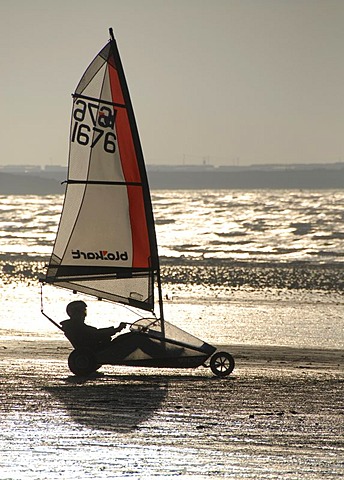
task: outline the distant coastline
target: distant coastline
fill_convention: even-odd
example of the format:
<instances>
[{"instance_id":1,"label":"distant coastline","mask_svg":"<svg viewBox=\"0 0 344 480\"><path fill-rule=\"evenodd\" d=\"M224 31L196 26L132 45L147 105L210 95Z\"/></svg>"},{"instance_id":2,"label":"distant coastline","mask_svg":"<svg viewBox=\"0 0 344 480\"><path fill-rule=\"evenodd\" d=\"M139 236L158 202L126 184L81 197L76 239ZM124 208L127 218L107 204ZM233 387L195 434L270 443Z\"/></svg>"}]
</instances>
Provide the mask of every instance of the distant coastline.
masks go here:
<instances>
[{"instance_id":1,"label":"distant coastline","mask_svg":"<svg viewBox=\"0 0 344 480\"><path fill-rule=\"evenodd\" d=\"M326 164L259 165L247 166L177 165L147 165L147 172L151 189L340 189L344 188L344 162ZM60 166L19 166L0 166L0 195L20 195L31 194L35 195L62 194L65 188L63 184L67 177L67 168Z\"/></svg>"}]
</instances>

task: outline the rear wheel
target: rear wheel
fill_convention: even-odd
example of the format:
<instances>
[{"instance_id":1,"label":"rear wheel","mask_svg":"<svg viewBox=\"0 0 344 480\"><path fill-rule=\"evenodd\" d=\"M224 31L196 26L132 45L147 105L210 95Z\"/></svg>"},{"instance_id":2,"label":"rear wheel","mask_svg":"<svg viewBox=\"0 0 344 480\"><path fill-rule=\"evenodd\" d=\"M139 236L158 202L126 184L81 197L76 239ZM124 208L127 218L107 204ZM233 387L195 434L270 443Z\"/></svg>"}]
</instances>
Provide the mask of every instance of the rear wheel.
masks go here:
<instances>
[{"instance_id":1,"label":"rear wheel","mask_svg":"<svg viewBox=\"0 0 344 480\"><path fill-rule=\"evenodd\" d=\"M211 357L210 362L210 367L213 373L217 376L222 377L227 376L234 370L235 364L234 358L229 353L225 352L217 352Z\"/></svg>"},{"instance_id":2,"label":"rear wheel","mask_svg":"<svg viewBox=\"0 0 344 480\"><path fill-rule=\"evenodd\" d=\"M79 376L88 375L96 371L101 365L97 364L95 356L93 352L89 350L85 349L77 349L72 351L68 359L68 365L72 373Z\"/></svg>"}]
</instances>

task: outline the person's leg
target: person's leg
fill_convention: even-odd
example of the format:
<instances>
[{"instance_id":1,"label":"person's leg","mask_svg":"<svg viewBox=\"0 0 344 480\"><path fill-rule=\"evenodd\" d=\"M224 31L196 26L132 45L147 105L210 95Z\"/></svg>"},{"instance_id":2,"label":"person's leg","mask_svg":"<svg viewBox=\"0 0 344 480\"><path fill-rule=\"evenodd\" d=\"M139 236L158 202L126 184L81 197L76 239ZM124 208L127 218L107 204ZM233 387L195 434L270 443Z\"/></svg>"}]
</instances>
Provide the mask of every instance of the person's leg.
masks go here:
<instances>
[{"instance_id":1,"label":"person's leg","mask_svg":"<svg viewBox=\"0 0 344 480\"><path fill-rule=\"evenodd\" d=\"M114 358L125 358L135 351L137 349L139 349L145 353L145 354L155 358L166 357L166 348L163 342L149 338L147 335L139 333L130 332L119 336L112 340L111 345L111 351L113 352Z\"/></svg>"}]
</instances>

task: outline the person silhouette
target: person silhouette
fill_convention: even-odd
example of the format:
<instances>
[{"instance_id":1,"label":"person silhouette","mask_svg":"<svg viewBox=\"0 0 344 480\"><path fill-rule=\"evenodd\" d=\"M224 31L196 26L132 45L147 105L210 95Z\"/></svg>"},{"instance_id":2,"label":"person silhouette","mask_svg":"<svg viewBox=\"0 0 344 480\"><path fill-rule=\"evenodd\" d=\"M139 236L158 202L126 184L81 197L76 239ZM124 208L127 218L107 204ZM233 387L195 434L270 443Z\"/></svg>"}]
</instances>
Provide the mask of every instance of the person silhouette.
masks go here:
<instances>
[{"instance_id":1,"label":"person silhouette","mask_svg":"<svg viewBox=\"0 0 344 480\"><path fill-rule=\"evenodd\" d=\"M83 301L73 301L67 305L66 310L69 318L61 323L62 328L65 335L72 344L74 348L89 348L93 350L98 350L107 346L111 343L112 337L121 331L126 328L126 324L122 323L117 327L97 328L86 324L85 321L87 314L87 304Z\"/></svg>"},{"instance_id":2,"label":"person silhouette","mask_svg":"<svg viewBox=\"0 0 344 480\"><path fill-rule=\"evenodd\" d=\"M61 326L65 335L75 349L89 349L95 352L103 352L108 359L117 360L126 358L136 350L139 349L145 354L152 358L165 358L170 355L177 356L184 350L183 348L173 349L166 348L166 344L160 340L151 338L146 333L136 332L131 332L120 335L114 338L111 338L126 328L127 324L122 321L118 327L97 328L86 324L85 321L87 314L87 306L85 302L81 301L73 301L67 305L66 309L69 319L62 321Z\"/></svg>"}]
</instances>

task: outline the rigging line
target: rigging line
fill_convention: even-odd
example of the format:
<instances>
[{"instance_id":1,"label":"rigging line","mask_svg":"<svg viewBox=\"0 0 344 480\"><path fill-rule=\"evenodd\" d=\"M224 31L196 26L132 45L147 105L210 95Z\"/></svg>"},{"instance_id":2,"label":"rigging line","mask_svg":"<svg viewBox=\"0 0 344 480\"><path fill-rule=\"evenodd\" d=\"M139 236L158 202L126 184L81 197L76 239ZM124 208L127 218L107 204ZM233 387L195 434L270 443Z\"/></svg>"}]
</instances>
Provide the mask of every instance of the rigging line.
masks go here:
<instances>
[{"instance_id":1,"label":"rigging line","mask_svg":"<svg viewBox=\"0 0 344 480\"><path fill-rule=\"evenodd\" d=\"M79 94L72 94L72 97L75 98L79 98L87 100L96 102L113 106L121 108L126 108L126 105L105 100L98 98L96 98Z\"/></svg>"},{"instance_id":2,"label":"rigging line","mask_svg":"<svg viewBox=\"0 0 344 480\"><path fill-rule=\"evenodd\" d=\"M133 308L125 304L118 303L120 304L117 305L128 310L132 313L143 319L148 318L150 317L144 317L143 318L142 313L138 313L137 311L133 310ZM157 318L153 310L149 312L154 316L155 320Z\"/></svg>"},{"instance_id":3,"label":"rigging line","mask_svg":"<svg viewBox=\"0 0 344 480\"><path fill-rule=\"evenodd\" d=\"M58 328L61 330L63 330L60 324L59 324L51 318L45 313L44 314L43 301L43 282L41 285L41 312L43 316L44 316L53 324Z\"/></svg>"}]
</instances>

